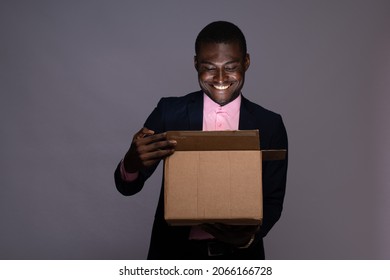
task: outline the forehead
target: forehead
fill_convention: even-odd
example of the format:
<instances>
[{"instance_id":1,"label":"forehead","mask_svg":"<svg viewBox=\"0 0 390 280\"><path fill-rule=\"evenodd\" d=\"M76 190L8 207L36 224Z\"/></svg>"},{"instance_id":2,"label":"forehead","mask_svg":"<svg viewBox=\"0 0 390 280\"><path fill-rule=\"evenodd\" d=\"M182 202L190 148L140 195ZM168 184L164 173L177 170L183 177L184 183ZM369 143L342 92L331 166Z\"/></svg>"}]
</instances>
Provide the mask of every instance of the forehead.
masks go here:
<instances>
[{"instance_id":1,"label":"forehead","mask_svg":"<svg viewBox=\"0 0 390 280\"><path fill-rule=\"evenodd\" d=\"M223 60L239 60L242 58L242 54L240 46L236 41L231 43L201 43L197 55L198 60L204 61Z\"/></svg>"}]
</instances>

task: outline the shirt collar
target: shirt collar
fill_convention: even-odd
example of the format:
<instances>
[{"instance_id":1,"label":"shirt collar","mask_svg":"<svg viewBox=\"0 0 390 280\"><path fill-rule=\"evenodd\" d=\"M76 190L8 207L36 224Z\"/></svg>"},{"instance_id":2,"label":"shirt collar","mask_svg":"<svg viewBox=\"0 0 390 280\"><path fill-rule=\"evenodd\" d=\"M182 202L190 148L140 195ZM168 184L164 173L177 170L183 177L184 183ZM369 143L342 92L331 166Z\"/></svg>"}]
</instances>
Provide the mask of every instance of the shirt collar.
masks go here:
<instances>
[{"instance_id":1,"label":"shirt collar","mask_svg":"<svg viewBox=\"0 0 390 280\"><path fill-rule=\"evenodd\" d=\"M234 115L239 113L241 102L241 98L242 100L241 94L235 99L229 103L223 106L221 106L217 103L213 101L210 97L205 94L204 95L204 113L208 114L213 112L215 113L219 111L222 111L226 113L230 116L234 116Z\"/></svg>"}]
</instances>

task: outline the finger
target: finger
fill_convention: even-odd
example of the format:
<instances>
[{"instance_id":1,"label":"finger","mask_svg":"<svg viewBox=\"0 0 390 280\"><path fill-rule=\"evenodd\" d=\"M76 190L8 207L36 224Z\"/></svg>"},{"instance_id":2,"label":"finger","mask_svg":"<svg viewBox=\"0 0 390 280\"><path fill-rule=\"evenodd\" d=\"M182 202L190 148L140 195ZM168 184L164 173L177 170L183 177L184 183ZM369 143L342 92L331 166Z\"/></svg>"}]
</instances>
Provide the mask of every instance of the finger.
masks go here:
<instances>
[{"instance_id":1,"label":"finger","mask_svg":"<svg viewBox=\"0 0 390 280\"><path fill-rule=\"evenodd\" d=\"M153 135L155 133L154 131L149 129L145 127L144 127L141 129L135 134L134 139L141 139L147 136Z\"/></svg>"},{"instance_id":2,"label":"finger","mask_svg":"<svg viewBox=\"0 0 390 280\"><path fill-rule=\"evenodd\" d=\"M161 150L172 149L176 146L177 142L174 140L165 140L163 141L155 142L149 145L148 148L152 148L153 151Z\"/></svg>"},{"instance_id":3,"label":"finger","mask_svg":"<svg viewBox=\"0 0 390 280\"><path fill-rule=\"evenodd\" d=\"M159 150L152 152L144 153L141 155L140 156L141 161L145 163L152 160L153 161L157 161L165 158L170 155L174 153L174 149L165 149L163 150Z\"/></svg>"},{"instance_id":4,"label":"finger","mask_svg":"<svg viewBox=\"0 0 390 280\"><path fill-rule=\"evenodd\" d=\"M159 161L169 156L174 153L174 152L173 148L172 150L161 150L156 152L150 153L146 155L141 156L142 160L142 163L144 167L150 167L154 165Z\"/></svg>"},{"instance_id":5,"label":"finger","mask_svg":"<svg viewBox=\"0 0 390 280\"><path fill-rule=\"evenodd\" d=\"M153 134L145 134L140 141L141 143L146 144L167 140L166 133L164 132L165 133Z\"/></svg>"},{"instance_id":6,"label":"finger","mask_svg":"<svg viewBox=\"0 0 390 280\"><path fill-rule=\"evenodd\" d=\"M140 146L148 145L155 142L166 141L166 137L165 133L157 134L148 134L141 132L134 137L133 142L137 147L142 147Z\"/></svg>"},{"instance_id":7,"label":"finger","mask_svg":"<svg viewBox=\"0 0 390 280\"><path fill-rule=\"evenodd\" d=\"M143 143L138 143L138 147L137 149L140 155L141 154L151 153L163 150L173 150L177 143L175 140L162 140L162 141L147 143L141 142ZM157 154L156 154L157 156L159 155Z\"/></svg>"}]
</instances>

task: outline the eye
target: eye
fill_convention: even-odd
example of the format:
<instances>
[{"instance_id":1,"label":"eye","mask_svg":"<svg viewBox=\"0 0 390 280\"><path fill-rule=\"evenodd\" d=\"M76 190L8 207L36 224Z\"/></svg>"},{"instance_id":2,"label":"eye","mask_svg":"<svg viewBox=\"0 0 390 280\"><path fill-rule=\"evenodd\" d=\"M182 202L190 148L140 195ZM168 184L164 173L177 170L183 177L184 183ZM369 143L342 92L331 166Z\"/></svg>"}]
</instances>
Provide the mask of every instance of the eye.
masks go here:
<instances>
[{"instance_id":1,"label":"eye","mask_svg":"<svg viewBox=\"0 0 390 280\"><path fill-rule=\"evenodd\" d=\"M231 66L226 66L225 69L225 71L229 72L233 72L238 70L238 66L236 65L229 65Z\"/></svg>"},{"instance_id":2,"label":"eye","mask_svg":"<svg viewBox=\"0 0 390 280\"><path fill-rule=\"evenodd\" d=\"M202 72L203 71L214 71L216 68L212 66L205 66L207 65L201 67Z\"/></svg>"}]
</instances>

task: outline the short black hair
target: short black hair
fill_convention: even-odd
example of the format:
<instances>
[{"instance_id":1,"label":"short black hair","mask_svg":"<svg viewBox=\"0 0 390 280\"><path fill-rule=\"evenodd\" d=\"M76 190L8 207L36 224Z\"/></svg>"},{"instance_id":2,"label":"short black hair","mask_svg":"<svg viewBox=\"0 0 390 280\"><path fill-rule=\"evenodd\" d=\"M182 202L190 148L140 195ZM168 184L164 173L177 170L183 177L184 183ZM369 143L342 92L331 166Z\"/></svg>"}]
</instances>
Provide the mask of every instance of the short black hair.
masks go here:
<instances>
[{"instance_id":1,"label":"short black hair","mask_svg":"<svg viewBox=\"0 0 390 280\"><path fill-rule=\"evenodd\" d=\"M247 53L247 49L245 36L242 32L237 26L232 23L225 21L216 21L209 24L202 29L198 35L195 42L195 50L196 56L199 52L201 43L238 43L242 52L244 58Z\"/></svg>"}]
</instances>

